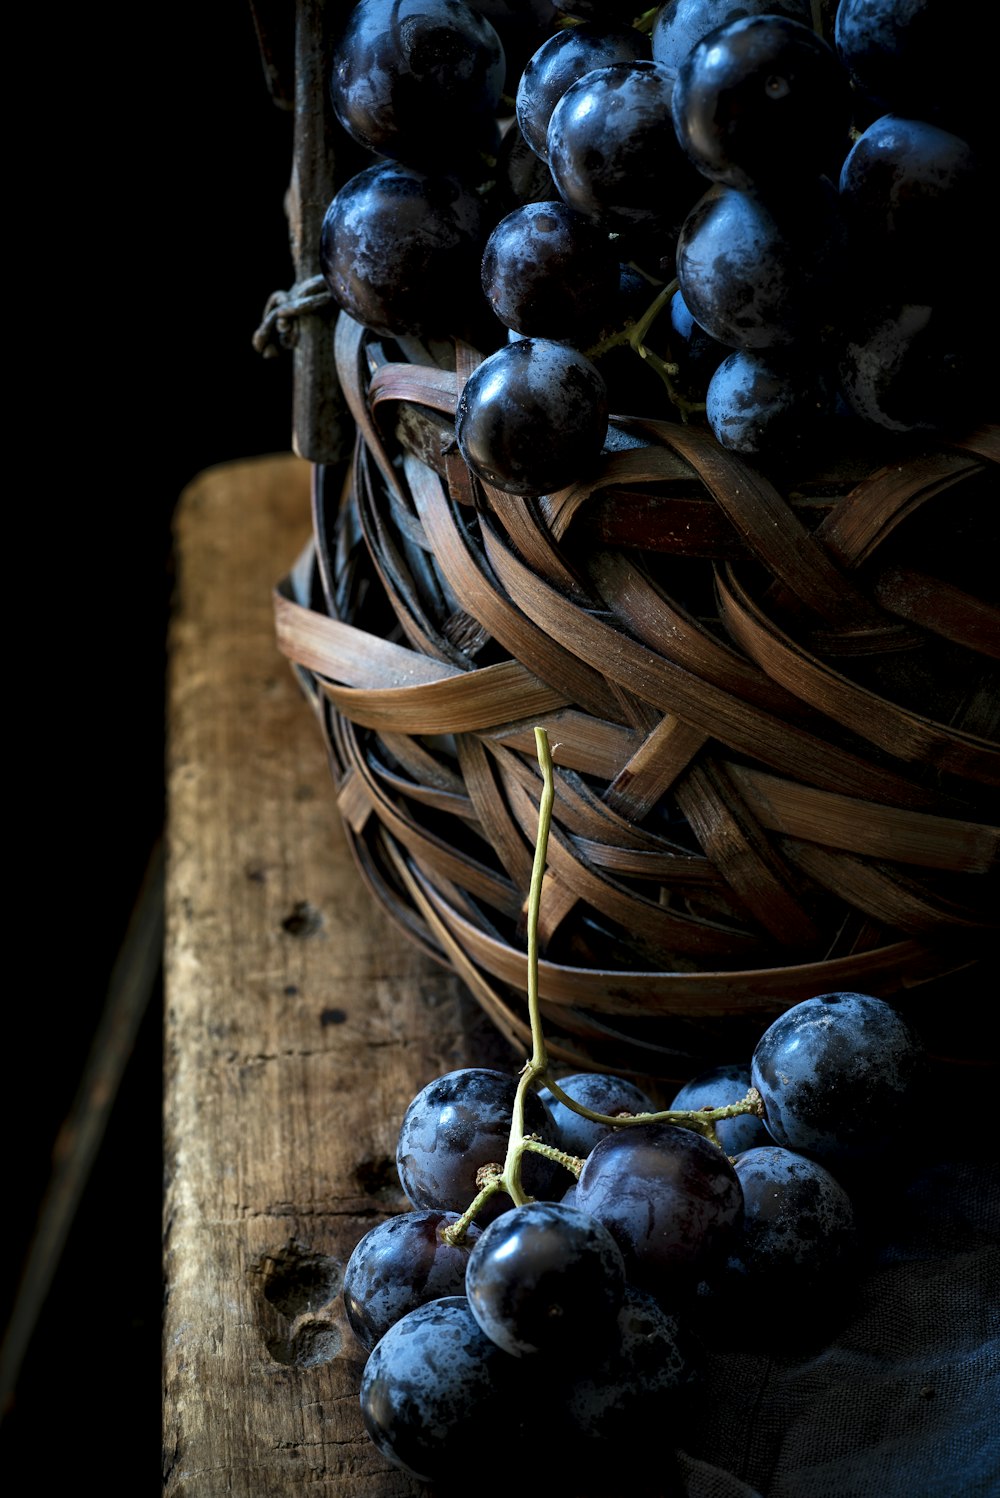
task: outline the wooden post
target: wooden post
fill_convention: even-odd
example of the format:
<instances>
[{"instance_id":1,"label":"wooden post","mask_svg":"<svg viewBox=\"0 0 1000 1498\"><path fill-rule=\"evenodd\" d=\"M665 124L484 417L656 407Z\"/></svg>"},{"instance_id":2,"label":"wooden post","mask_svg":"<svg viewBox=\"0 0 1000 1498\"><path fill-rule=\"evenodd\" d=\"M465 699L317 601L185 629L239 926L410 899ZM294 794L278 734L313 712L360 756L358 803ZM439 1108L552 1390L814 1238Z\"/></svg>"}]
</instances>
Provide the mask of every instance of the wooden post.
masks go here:
<instances>
[{"instance_id":1,"label":"wooden post","mask_svg":"<svg viewBox=\"0 0 1000 1498\"><path fill-rule=\"evenodd\" d=\"M293 289L273 294L253 342L265 358L288 348L293 356L292 449L312 464L336 465L348 459L353 439L353 427L337 380L332 332L335 309L319 268L319 242L324 213L336 189L335 133L326 80L331 29L330 8L317 0L297 0L295 11L294 76L277 87L270 84L277 103L290 92L294 109L293 164L285 204L295 276ZM269 31L274 23L258 6L254 16L259 33ZM265 34L261 44L265 58L273 53Z\"/></svg>"}]
</instances>

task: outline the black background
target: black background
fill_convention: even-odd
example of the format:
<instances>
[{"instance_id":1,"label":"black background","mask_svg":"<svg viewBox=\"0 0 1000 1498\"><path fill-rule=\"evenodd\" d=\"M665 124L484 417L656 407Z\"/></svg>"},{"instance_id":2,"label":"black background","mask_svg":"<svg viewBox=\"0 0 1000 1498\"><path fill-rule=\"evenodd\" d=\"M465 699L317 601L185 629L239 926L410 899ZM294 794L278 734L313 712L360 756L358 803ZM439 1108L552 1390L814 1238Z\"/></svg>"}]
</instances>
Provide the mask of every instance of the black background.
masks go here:
<instances>
[{"instance_id":1,"label":"black background","mask_svg":"<svg viewBox=\"0 0 1000 1498\"><path fill-rule=\"evenodd\" d=\"M39 68L22 122L32 149L13 205L20 270L8 290L8 458L15 481L8 499L8 569L17 597L8 663L8 800L7 993L2 1093L7 1187L2 1214L0 1324L6 1324L47 1185L56 1135L72 1105L119 947L163 820L165 641L172 582L171 519L183 486L205 466L291 446L291 356L263 361L251 343L269 293L294 281L283 201L291 167L292 117L271 99L248 0L184 1L163 11L81 14L32 41ZM0 1429L3 1465L97 1458L134 1492L133 1473L156 1481L161 1413L162 993L154 993L58 1271Z\"/></svg>"}]
</instances>

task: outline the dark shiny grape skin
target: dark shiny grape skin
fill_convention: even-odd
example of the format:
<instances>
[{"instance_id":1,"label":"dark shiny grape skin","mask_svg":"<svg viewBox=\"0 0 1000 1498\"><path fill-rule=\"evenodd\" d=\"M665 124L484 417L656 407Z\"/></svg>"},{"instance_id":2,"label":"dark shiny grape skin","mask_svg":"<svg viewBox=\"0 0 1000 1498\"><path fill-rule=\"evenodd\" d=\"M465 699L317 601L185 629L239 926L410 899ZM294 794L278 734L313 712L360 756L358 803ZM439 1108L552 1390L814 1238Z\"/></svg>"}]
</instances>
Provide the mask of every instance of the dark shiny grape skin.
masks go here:
<instances>
[{"instance_id":1,"label":"dark shiny grape skin","mask_svg":"<svg viewBox=\"0 0 1000 1498\"><path fill-rule=\"evenodd\" d=\"M414 1207L443 1209L463 1213L479 1192L475 1175L486 1164L503 1165L509 1139L517 1080L491 1068L469 1067L454 1070L428 1083L408 1105L399 1132L396 1160L402 1190ZM523 1164L522 1185L530 1195L555 1196L563 1190L567 1174L564 1168L529 1153ZM551 1125L544 1108L534 1093L525 1098L525 1129L551 1143ZM498 1191L476 1219L481 1227L512 1206L509 1195Z\"/></svg>"},{"instance_id":2,"label":"dark shiny grape skin","mask_svg":"<svg viewBox=\"0 0 1000 1498\"><path fill-rule=\"evenodd\" d=\"M476 1224L469 1225L462 1244L451 1244L442 1233L459 1221L457 1212L415 1209L384 1220L362 1236L352 1252L344 1271L343 1296L348 1321L359 1340L369 1351L401 1316L431 1300L465 1293L465 1275L469 1254L481 1231Z\"/></svg>"},{"instance_id":3,"label":"dark shiny grape skin","mask_svg":"<svg viewBox=\"0 0 1000 1498\"><path fill-rule=\"evenodd\" d=\"M464 1288L474 1315L486 1334L512 1357L584 1353L612 1322L621 1307L625 1289L625 1266L619 1247L605 1227L584 1212L560 1202L536 1202L513 1208L485 1228L469 1256Z\"/></svg>"},{"instance_id":4,"label":"dark shiny grape skin","mask_svg":"<svg viewBox=\"0 0 1000 1498\"><path fill-rule=\"evenodd\" d=\"M988 186L985 168L968 141L927 121L888 114L879 117L860 134L842 164L838 183L851 245L865 288L882 287L887 299L931 304L963 280L986 275Z\"/></svg>"},{"instance_id":5,"label":"dark shiny grape skin","mask_svg":"<svg viewBox=\"0 0 1000 1498\"><path fill-rule=\"evenodd\" d=\"M669 115L673 81L665 68L651 60L611 64L591 71L567 89L552 111L547 134L548 162L560 196L571 206L611 231L633 236L669 236L674 234L704 183L681 150Z\"/></svg>"},{"instance_id":6,"label":"dark shiny grape skin","mask_svg":"<svg viewBox=\"0 0 1000 1498\"><path fill-rule=\"evenodd\" d=\"M453 172L457 157L496 147L496 114L507 66L501 42L489 21L460 0L357 0L334 47L329 90L335 114L352 139L373 152L429 169ZM455 130L455 119L462 119L462 130Z\"/></svg>"},{"instance_id":7,"label":"dark shiny grape skin","mask_svg":"<svg viewBox=\"0 0 1000 1498\"><path fill-rule=\"evenodd\" d=\"M510 1416L515 1389L514 1374L519 1365L482 1332L464 1295L430 1301L410 1312L388 1330L367 1358L360 1389L360 1404L365 1427L378 1450L398 1468L424 1481L442 1481L462 1471L475 1471Z\"/></svg>"},{"instance_id":8,"label":"dark shiny grape skin","mask_svg":"<svg viewBox=\"0 0 1000 1498\"><path fill-rule=\"evenodd\" d=\"M834 412L837 392L836 381L815 348L737 350L728 355L714 371L706 393L706 419L720 446L748 457L779 455L783 461L810 456L823 440Z\"/></svg>"},{"instance_id":9,"label":"dark shiny grape skin","mask_svg":"<svg viewBox=\"0 0 1000 1498\"><path fill-rule=\"evenodd\" d=\"M761 190L772 184L785 192L790 179L836 172L848 143L850 98L848 78L832 47L800 21L769 13L739 18L711 31L696 44L680 66L672 96L672 115L679 142L692 163L704 177L736 188Z\"/></svg>"},{"instance_id":10,"label":"dark shiny grape skin","mask_svg":"<svg viewBox=\"0 0 1000 1498\"><path fill-rule=\"evenodd\" d=\"M577 351L550 340L524 337L497 350L478 366L466 383L457 405L456 438L462 455L474 474L506 492L523 495L538 495L557 491L583 476L599 456L607 433L608 409L605 383L592 363Z\"/></svg>"},{"instance_id":11,"label":"dark shiny grape skin","mask_svg":"<svg viewBox=\"0 0 1000 1498\"><path fill-rule=\"evenodd\" d=\"M770 1290L783 1295L819 1288L846 1270L854 1260L859 1240L855 1210L850 1194L825 1166L799 1153L771 1144L740 1152L733 1161L743 1192L745 1212L742 1234L727 1266L730 1272L744 1277L762 1290Z\"/></svg>"},{"instance_id":12,"label":"dark shiny grape skin","mask_svg":"<svg viewBox=\"0 0 1000 1498\"><path fill-rule=\"evenodd\" d=\"M697 1110L722 1107L745 1099L751 1087L750 1066L748 1062L721 1063L703 1071L679 1088L669 1105L671 1110ZM758 1145L770 1142L770 1137L760 1119L754 1113L718 1121L714 1126L721 1146L730 1157Z\"/></svg>"},{"instance_id":13,"label":"dark shiny grape skin","mask_svg":"<svg viewBox=\"0 0 1000 1498\"><path fill-rule=\"evenodd\" d=\"M630 1079L606 1073L586 1072L559 1078L558 1085L571 1098L593 1111L610 1116L623 1113L634 1114L656 1111L656 1105L642 1089ZM586 1157L599 1140L612 1130L612 1125L596 1123L575 1112L544 1088L539 1094L553 1122L560 1148L577 1157Z\"/></svg>"},{"instance_id":14,"label":"dark shiny grape skin","mask_svg":"<svg viewBox=\"0 0 1000 1498\"><path fill-rule=\"evenodd\" d=\"M448 334L468 325L482 301L478 273L487 230L479 197L456 178L428 175L401 163L384 161L362 170L341 187L327 209L321 229L319 252L321 270L336 304L361 325L385 336Z\"/></svg>"},{"instance_id":15,"label":"dark shiny grape skin","mask_svg":"<svg viewBox=\"0 0 1000 1498\"><path fill-rule=\"evenodd\" d=\"M792 1006L769 1025L756 1045L751 1061L751 1077L763 1100L765 1125L776 1144L808 1155L837 1173L840 1167L866 1163L879 1157L896 1138L921 1069L921 1050L911 1030L894 1007L874 996L852 992L820 994Z\"/></svg>"},{"instance_id":16,"label":"dark shiny grape skin","mask_svg":"<svg viewBox=\"0 0 1000 1498\"><path fill-rule=\"evenodd\" d=\"M666 0L657 10L651 32L651 46L654 59L662 63L675 75L693 47L709 32L733 20L746 16L766 13L788 16L806 25L812 25L811 0Z\"/></svg>"},{"instance_id":17,"label":"dark shiny grape skin","mask_svg":"<svg viewBox=\"0 0 1000 1498\"><path fill-rule=\"evenodd\" d=\"M733 1166L722 1150L693 1131L670 1123L649 1123L615 1130L595 1146L583 1167L576 1189L575 1204L605 1224L622 1250L630 1283L651 1291L665 1304L674 1295L683 1296L726 1257L743 1220L742 1193Z\"/></svg>"},{"instance_id":18,"label":"dark shiny grape skin","mask_svg":"<svg viewBox=\"0 0 1000 1498\"><path fill-rule=\"evenodd\" d=\"M515 104L518 127L531 150L544 161L548 159L547 131L552 112L567 88L590 71L616 62L650 58L649 38L632 26L603 23L583 23L554 33L544 41L524 66L518 85Z\"/></svg>"},{"instance_id":19,"label":"dark shiny grape skin","mask_svg":"<svg viewBox=\"0 0 1000 1498\"><path fill-rule=\"evenodd\" d=\"M503 218L491 232L484 250L481 269L483 290L496 316L507 327L525 335L558 340L591 340L603 325L618 294L619 264L606 235L559 200L524 205Z\"/></svg>"},{"instance_id":20,"label":"dark shiny grape skin","mask_svg":"<svg viewBox=\"0 0 1000 1498\"><path fill-rule=\"evenodd\" d=\"M732 348L774 348L824 336L840 317L847 288L844 251L847 237L836 191L825 178L815 182L797 182L795 198L781 203L766 202L756 194L716 184L703 195L685 219L677 244L677 275L684 300L699 325L720 342Z\"/></svg>"}]
</instances>

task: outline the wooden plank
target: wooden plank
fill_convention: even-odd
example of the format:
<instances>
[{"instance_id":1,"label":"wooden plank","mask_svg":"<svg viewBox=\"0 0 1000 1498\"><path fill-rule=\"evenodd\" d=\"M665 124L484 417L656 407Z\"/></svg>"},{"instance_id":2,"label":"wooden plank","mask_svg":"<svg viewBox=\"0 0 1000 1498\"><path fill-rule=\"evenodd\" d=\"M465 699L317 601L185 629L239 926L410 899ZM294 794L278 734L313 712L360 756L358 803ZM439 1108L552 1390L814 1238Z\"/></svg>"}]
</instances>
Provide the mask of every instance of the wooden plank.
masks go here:
<instances>
[{"instance_id":1,"label":"wooden plank","mask_svg":"<svg viewBox=\"0 0 1000 1498\"><path fill-rule=\"evenodd\" d=\"M165 980L165 1160L164 1491L168 1498L301 1498L304 1484L318 1498L401 1498L430 1491L387 1464L364 1434L357 1395L364 1358L345 1319L340 1291L342 1268L357 1238L385 1215L405 1207L392 1164L399 1122L410 1098L429 1078L470 1061L515 1068L520 1064L455 977L435 965L390 924L360 880L343 835L323 748L311 712L274 641L271 588L298 555L309 531L308 464L290 454L223 465L199 475L179 500L175 531L178 579L169 640Z\"/></svg>"}]
</instances>

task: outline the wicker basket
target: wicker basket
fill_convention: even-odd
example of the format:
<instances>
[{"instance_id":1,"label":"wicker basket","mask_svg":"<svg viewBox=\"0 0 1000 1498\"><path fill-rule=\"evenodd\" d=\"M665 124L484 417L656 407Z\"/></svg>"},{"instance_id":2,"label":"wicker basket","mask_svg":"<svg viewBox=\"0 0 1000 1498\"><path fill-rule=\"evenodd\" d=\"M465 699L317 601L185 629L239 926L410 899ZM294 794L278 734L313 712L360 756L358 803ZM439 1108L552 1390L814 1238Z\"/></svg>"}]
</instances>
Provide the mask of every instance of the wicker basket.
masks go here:
<instances>
[{"instance_id":1,"label":"wicker basket","mask_svg":"<svg viewBox=\"0 0 1000 1498\"><path fill-rule=\"evenodd\" d=\"M1000 634L996 604L998 428L981 428L944 443L899 442L863 462L791 483L735 458L697 427L613 416L610 449L589 481L535 502L474 483L455 446L453 417L459 388L480 357L474 350L385 343L340 315L336 336L338 372L358 433L352 469L314 468L314 543L276 592L277 637L317 708L357 864L380 902L428 953L455 969L501 1029L520 1047L527 1041L525 912L540 787L532 727L546 725L557 768L556 802L541 910L539 987L553 1053L568 1064L683 1079L711 1060L746 1057L762 1027L782 1009L812 994L851 987L904 1001L936 1054L967 1063L984 1059L975 999L996 969Z\"/></svg>"}]
</instances>

